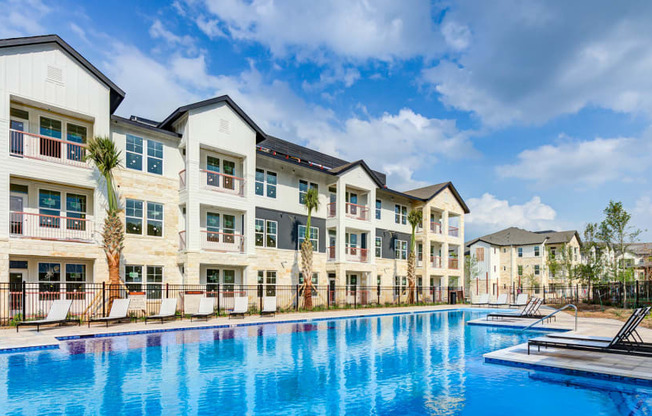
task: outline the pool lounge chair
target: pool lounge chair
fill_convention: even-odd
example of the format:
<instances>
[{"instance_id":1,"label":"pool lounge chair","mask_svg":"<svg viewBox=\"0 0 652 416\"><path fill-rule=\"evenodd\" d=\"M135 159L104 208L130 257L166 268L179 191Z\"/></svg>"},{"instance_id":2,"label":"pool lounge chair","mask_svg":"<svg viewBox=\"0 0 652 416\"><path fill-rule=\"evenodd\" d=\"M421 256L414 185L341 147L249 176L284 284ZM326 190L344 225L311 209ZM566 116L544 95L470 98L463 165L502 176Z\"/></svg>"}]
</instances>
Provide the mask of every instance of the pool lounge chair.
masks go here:
<instances>
[{"instance_id":1,"label":"pool lounge chair","mask_svg":"<svg viewBox=\"0 0 652 416\"><path fill-rule=\"evenodd\" d=\"M481 294L477 299L477 301L473 302L472 301L472 305L488 305L489 303L489 294Z\"/></svg>"},{"instance_id":2,"label":"pool lounge chair","mask_svg":"<svg viewBox=\"0 0 652 416\"><path fill-rule=\"evenodd\" d=\"M20 322L16 324L17 333L20 326L36 326L38 333L40 330L40 326L44 325L53 324L61 325L67 322L73 322L66 319L72 304L72 300L55 300L52 304L48 313L45 319ZM78 319L76 324L80 324Z\"/></svg>"},{"instance_id":3,"label":"pool lounge chair","mask_svg":"<svg viewBox=\"0 0 652 416\"><path fill-rule=\"evenodd\" d=\"M274 316L276 312L277 306L276 297L265 297L263 300L263 308L261 312L261 316L269 315Z\"/></svg>"},{"instance_id":4,"label":"pool lounge chair","mask_svg":"<svg viewBox=\"0 0 652 416\"><path fill-rule=\"evenodd\" d=\"M191 323L194 318L203 318L207 321L211 316L215 315L215 298L211 297L205 297L200 299L199 307L197 312L191 315Z\"/></svg>"},{"instance_id":5,"label":"pool lounge chair","mask_svg":"<svg viewBox=\"0 0 652 416\"><path fill-rule=\"evenodd\" d=\"M166 298L168 299L163 299L161 305L159 313L155 315L145 317L145 324L150 320L160 320L162 324L166 319L172 319L176 318L176 314L177 298Z\"/></svg>"},{"instance_id":6,"label":"pool lounge chair","mask_svg":"<svg viewBox=\"0 0 652 416\"><path fill-rule=\"evenodd\" d=\"M509 305L511 307L521 307L525 306L528 302L529 298L527 294L523 293L517 295L516 300L514 303Z\"/></svg>"},{"instance_id":7,"label":"pool lounge chair","mask_svg":"<svg viewBox=\"0 0 652 416\"><path fill-rule=\"evenodd\" d=\"M246 296L234 297L234 306L233 310L229 314L229 320L233 317L241 316L243 319L248 311L248 297Z\"/></svg>"},{"instance_id":8,"label":"pool lounge chair","mask_svg":"<svg viewBox=\"0 0 652 416\"><path fill-rule=\"evenodd\" d=\"M122 321L131 319L128 315L128 311L129 307L130 299L115 299L112 304L110 312L108 317L104 317L92 318L88 321L88 327L91 328L91 323L95 323L100 322L106 323L106 327L108 327L109 323Z\"/></svg>"},{"instance_id":9,"label":"pool lounge chair","mask_svg":"<svg viewBox=\"0 0 652 416\"><path fill-rule=\"evenodd\" d=\"M493 313L488 314L486 318L488 320L492 320L498 318L512 318L535 319L539 319L545 317L538 312L543 302L542 298L532 297L525 306L520 312L515 312ZM556 319L556 317L554 316L551 318Z\"/></svg>"},{"instance_id":10,"label":"pool lounge chair","mask_svg":"<svg viewBox=\"0 0 652 416\"><path fill-rule=\"evenodd\" d=\"M491 307L508 306L508 295L504 293L499 295L496 301L490 302L489 301L489 306Z\"/></svg>"},{"instance_id":11,"label":"pool lounge chair","mask_svg":"<svg viewBox=\"0 0 652 416\"><path fill-rule=\"evenodd\" d=\"M604 338L568 335L565 337L544 336L531 339L528 342L528 355L532 346L536 346L539 353L542 346L546 348L550 347L552 348L599 352L652 357L652 343L644 343L636 329L649 313L651 309L650 307L636 309L613 338Z\"/></svg>"}]
</instances>

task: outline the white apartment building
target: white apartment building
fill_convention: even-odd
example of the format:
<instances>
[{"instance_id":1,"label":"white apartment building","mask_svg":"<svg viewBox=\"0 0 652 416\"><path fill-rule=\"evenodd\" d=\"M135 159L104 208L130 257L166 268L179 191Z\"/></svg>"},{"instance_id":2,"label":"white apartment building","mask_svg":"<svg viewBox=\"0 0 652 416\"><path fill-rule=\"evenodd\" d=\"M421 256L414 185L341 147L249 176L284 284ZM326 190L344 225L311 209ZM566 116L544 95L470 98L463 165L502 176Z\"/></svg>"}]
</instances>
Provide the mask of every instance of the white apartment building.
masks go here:
<instances>
[{"instance_id":1,"label":"white apartment building","mask_svg":"<svg viewBox=\"0 0 652 416\"><path fill-rule=\"evenodd\" d=\"M577 231L555 231L549 230L532 232L515 227L511 227L506 229L471 240L466 245L469 256L474 256L477 263L475 276L471 276L471 297L486 293L496 297L501 293L511 293L512 287L538 287L556 283L563 283L563 270L558 271L557 275L553 275L548 266L548 255L562 256L561 251L565 245L570 252L569 260L574 266L583 260L580 252L581 240Z\"/></svg>"},{"instance_id":2,"label":"white apartment building","mask_svg":"<svg viewBox=\"0 0 652 416\"><path fill-rule=\"evenodd\" d=\"M6 208L0 218L0 282L39 282L45 291L74 291L85 283L107 281L108 270L100 239L106 207L106 191L94 166L84 161L85 143L92 136L110 136L121 150L123 167L115 173L126 236L120 274L128 287L136 289L143 284L263 284L272 291L276 285L299 284L299 247L305 232L306 211L302 203L303 193L312 186L318 188L321 205L313 215L311 235L315 249L314 277L318 285L406 286L407 260L411 230L406 215L412 209L424 210L424 226L419 229L417 246L419 286L426 287L462 286L465 215L469 210L451 182L403 192L387 188L385 174L372 170L364 161L348 162L268 135L226 95L180 107L161 122L136 117L124 118L114 114L126 93L56 35L0 40L0 195Z\"/></svg>"}]
</instances>

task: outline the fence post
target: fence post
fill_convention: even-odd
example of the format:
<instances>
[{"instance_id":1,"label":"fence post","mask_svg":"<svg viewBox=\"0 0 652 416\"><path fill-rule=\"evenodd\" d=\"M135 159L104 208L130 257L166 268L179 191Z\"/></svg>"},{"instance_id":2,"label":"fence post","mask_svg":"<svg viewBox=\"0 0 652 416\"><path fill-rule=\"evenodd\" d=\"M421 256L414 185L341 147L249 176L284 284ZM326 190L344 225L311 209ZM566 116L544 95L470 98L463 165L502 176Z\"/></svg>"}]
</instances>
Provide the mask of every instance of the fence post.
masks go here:
<instances>
[{"instance_id":1,"label":"fence post","mask_svg":"<svg viewBox=\"0 0 652 416\"><path fill-rule=\"evenodd\" d=\"M357 309L357 296L359 292L359 290L357 290L357 286L355 286L356 289L354 293L354 309Z\"/></svg>"},{"instance_id":2,"label":"fence post","mask_svg":"<svg viewBox=\"0 0 652 416\"><path fill-rule=\"evenodd\" d=\"M106 309L105 311L106 305L106 283L104 280L102 283L102 316L105 317L106 317Z\"/></svg>"},{"instance_id":3,"label":"fence post","mask_svg":"<svg viewBox=\"0 0 652 416\"><path fill-rule=\"evenodd\" d=\"M547 303L546 302L546 286L544 285L542 285L543 289L543 304Z\"/></svg>"},{"instance_id":4,"label":"fence post","mask_svg":"<svg viewBox=\"0 0 652 416\"><path fill-rule=\"evenodd\" d=\"M639 282L640 281L636 280L635 291L635 308L638 308L639 306Z\"/></svg>"},{"instance_id":5,"label":"fence post","mask_svg":"<svg viewBox=\"0 0 652 416\"><path fill-rule=\"evenodd\" d=\"M296 298L295 311L298 311L299 307L299 284L296 284Z\"/></svg>"},{"instance_id":6,"label":"fence post","mask_svg":"<svg viewBox=\"0 0 652 416\"><path fill-rule=\"evenodd\" d=\"M401 302L401 287L399 284L398 289L399 287L398 296L398 306L400 306Z\"/></svg>"},{"instance_id":7,"label":"fence post","mask_svg":"<svg viewBox=\"0 0 652 416\"><path fill-rule=\"evenodd\" d=\"M169 283L166 283L166 292L165 297L168 298L169 298Z\"/></svg>"},{"instance_id":8,"label":"fence post","mask_svg":"<svg viewBox=\"0 0 652 416\"><path fill-rule=\"evenodd\" d=\"M416 299L416 304L420 303L419 302L419 293L418 286L415 286L416 296L415 295Z\"/></svg>"},{"instance_id":9,"label":"fence post","mask_svg":"<svg viewBox=\"0 0 652 416\"><path fill-rule=\"evenodd\" d=\"M22 310L23 314L22 316L22 320L25 321L27 317L26 316L26 305L27 301L26 294L26 283L23 279L22 286Z\"/></svg>"},{"instance_id":10,"label":"fence post","mask_svg":"<svg viewBox=\"0 0 652 416\"><path fill-rule=\"evenodd\" d=\"M263 285L261 284L258 285L259 303L259 312L263 310L263 304L262 306L264 293L263 290Z\"/></svg>"},{"instance_id":11,"label":"fence post","mask_svg":"<svg viewBox=\"0 0 652 416\"><path fill-rule=\"evenodd\" d=\"M217 315L219 318L220 314L220 285L218 282L217 287Z\"/></svg>"},{"instance_id":12,"label":"fence post","mask_svg":"<svg viewBox=\"0 0 652 416\"><path fill-rule=\"evenodd\" d=\"M380 305L380 297L381 289L380 285L377 285L377 295L378 305Z\"/></svg>"}]
</instances>

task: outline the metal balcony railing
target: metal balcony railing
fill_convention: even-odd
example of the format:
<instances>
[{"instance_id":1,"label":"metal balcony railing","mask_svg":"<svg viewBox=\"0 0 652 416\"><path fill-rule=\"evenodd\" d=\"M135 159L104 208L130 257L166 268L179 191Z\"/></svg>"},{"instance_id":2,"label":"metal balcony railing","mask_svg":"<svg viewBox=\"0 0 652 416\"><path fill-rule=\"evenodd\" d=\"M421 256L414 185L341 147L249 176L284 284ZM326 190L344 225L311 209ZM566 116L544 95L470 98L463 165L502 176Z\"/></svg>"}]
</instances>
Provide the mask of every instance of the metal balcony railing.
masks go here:
<instances>
[{"instance_id":1,"label":"metal balcony railing","mask_svg":"<svg viewBox=\"0 0 652 416\"><path fill-rule=\"evenodd\" d=\"M86 168L91 168L85 159L86 153L86 145L82 143L77 143L47 136L10 129L10 155L21 158L42 160L55 163Z\"/></svg>"},{"instance_id":2,"label":"metal balcony railing","mask_svg":"<svg viewBox=\"0 0 652 416\"><path fill-rule=\"evenodd\" d=\"M11 237L62 241L85 242L93 242L94 223L91 219L85 218L68 217L24 212L10 211L10 233Z\"/></svg>"}]
</instances>

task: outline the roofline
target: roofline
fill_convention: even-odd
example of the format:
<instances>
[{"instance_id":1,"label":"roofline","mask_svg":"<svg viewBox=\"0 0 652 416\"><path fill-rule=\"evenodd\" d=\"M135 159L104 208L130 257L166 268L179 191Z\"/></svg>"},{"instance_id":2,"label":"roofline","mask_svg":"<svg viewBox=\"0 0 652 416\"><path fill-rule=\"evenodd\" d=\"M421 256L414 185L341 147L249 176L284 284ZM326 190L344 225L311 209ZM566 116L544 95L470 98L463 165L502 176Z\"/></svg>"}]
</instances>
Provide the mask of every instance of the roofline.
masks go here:
<instances>
[{"instance_id":1,"label":"roofline","mask_svg":"<svg viewBox=\"0 0 652 416\"><path fill-rule=\"evenodd\" d=\"M449 181L441 189L436 192L429 198L426 200L430 200L436 196L440 193L446 188L450 188L452 192L462 207L465 213L465 214L469 214L470 210L451 181Z\"/></svg>"},{"instance_id":2,"label":"roofline","mask_svg":"<svg viewBox=\"0 0 652 416\"><path fill-rule=\"evenodd\" d=\"M0 48L4 48L44 44L55 43L75 59L84 67L102 82L109 87L111 91L110 108L110 113L113 114L125 97L125 92L120 88L78 52L56 34L44 35L26 37L0 39Z\"/></svg>"},{"instance_id":3,"label":"roofline","mask_svg":"<svg viewBox=\"0 0 652 416\"><path fill-rule=\"evenodd\" d=\"M350 163L347 167L340 171L332 174L339 176L358 166L362 166L362 167L372 179L380 189L381 188L385 189L385 185L376 175L373 171L367 164L364 160L361 159Z\"/></svg>"},{"instance_id":4,"label":"roofline","mask_svg":"<svg viewBox=\"0 0 652 416\"><path fill-rule=\"evenodd\" d=\"M153 126L141 123L116 115L112 115L111 120L115 122L126 124L133 127L147 130L156 132L157 133L167 135L177 139L181 139L181 135L175 132L158 128Z\"/></svg>"},{"instance_id":5,"label":"roofline","mask_svg":"<svg viewBox=\"0 0 652 416\"><path fill-rule=\"evenodd\" d=\"M261 142L264 139L268 137L262 130L228 95L219 96L179 107L158 125L159 128L168 130L174 122L187 112L191 110L223 102L227 104L255 130L257 134L257 143Z\"/></svg>"}]
</instances>

